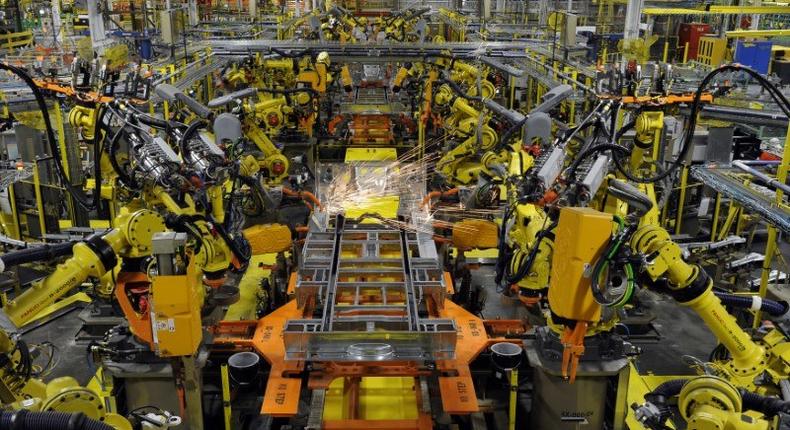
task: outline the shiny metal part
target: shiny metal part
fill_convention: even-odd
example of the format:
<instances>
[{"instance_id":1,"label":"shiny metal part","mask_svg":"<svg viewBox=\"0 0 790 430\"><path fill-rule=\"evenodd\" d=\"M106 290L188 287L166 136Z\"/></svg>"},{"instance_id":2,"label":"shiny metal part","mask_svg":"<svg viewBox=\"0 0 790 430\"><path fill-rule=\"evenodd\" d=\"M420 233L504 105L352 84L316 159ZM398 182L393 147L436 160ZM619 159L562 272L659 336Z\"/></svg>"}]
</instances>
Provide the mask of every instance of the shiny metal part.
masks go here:
<instances>
[{"instance_id":1,"label":"shiny metal part","mask_svg":"<svg viewBox=\"0 0 790 430\"><path fill-rule=\"evenodd\" d=\"M734 269L754 263L759 263L765 261L765 257L763 254L752 252L745 256L736 260L727 263L726 265L727 269Z\"/></svg>"},{"instance_id":2,"label":"shiny metal part","mask_svg":"<svg viewBox=\"0 0 790 430\"><path fill-rule=\"evenodd\" d=\"M453 319L425 318L428 301L441 308L447 293L442 270L435 253L426 257L421 251L424 245L419 241L430 240L429 236L374 224L360 224L344 221L343 216L337 216L334 226L323 231L315 230L308 232L295 292L299 308L314 307L313 318L287 321L284 332L286 359L317 361L372 361L453 359L456 341L456 327Z\"/></svg>"},{"instance_id":3,"label":"shiny metal part","mask_svg":"<svg viewBox=\"0 0 790 430\"><path fill-rule=\"evenodd\" d=\"M696 249L713 250L727 246L741 244L746 243L746 239L743 237L735 235L731 235L720 241L710 242L711 241L700 242L693 242L679 243L680 248L688 250Z\"/></svg>"},{"instance_id":4,"label":"shiny metal part","mask_svg":"<svg viewBox=\"0 0 790 430\"><path fill-rule=\"evenodd\" d=\"M594 196L604 180L609 170L610 160L609 155L600 155L595 161L583 179L582 183L587 189L590 196Z\"/></svg>"},{"instance_id":5,"label":"shiny metal part","mask_svg":"<svg viewBox=\"0 0 790 430\"><path fill-rule=\"evenodd\" d=\"M565 160L565 153L563 149L556 146L549 154L548 157L541 153L541 159L536 160L536 166L540 162L540 167L537 176L542 182L545 189L549 189L560 174Z\"/></svg>"}]
</instances>

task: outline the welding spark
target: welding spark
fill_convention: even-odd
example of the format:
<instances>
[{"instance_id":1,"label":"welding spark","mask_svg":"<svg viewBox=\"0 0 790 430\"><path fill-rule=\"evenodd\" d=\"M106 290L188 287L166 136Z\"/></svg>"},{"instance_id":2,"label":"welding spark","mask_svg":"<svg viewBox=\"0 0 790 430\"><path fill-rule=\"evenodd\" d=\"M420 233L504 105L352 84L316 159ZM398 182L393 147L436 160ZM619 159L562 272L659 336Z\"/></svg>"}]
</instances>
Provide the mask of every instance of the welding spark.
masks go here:
<instances>
[{"instance_id":1,"label":"welding spark","mask_svg":"<svg viewBox=\"0 0 790 430\"><path fill-rule=\"evenodd\" d=\"M453 206L423 207L422 203L427 193L426 187L429 177L436 169L436 164L443 154L440 149L447 139L445 136L425 141L424 147L413 147L392 161L362 161L345 163L341 171L334 175L321 193L324 210L331 216L341 213L356 212L364 213L365 218L374 218L381 224L409 232L433 234L435 228L467 232L471 234L477 233L475 227L456 224L456 221L466 219L491 219L501 211L493 209L467 209L461 205ZM399 214L407 214L404 220L384 217L373 213L377 203L389 200L397 200L399 204Z\"/></svg>"}]
</instances>

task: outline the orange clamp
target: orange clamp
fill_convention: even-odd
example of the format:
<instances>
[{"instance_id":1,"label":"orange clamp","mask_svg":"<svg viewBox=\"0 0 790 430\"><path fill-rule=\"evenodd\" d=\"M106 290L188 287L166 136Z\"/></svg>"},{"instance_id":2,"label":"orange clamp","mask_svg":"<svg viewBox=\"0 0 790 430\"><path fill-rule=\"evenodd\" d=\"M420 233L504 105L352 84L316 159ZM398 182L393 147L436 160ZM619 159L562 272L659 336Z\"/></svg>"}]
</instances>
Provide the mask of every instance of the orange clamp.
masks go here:
<instances>
[{"instance_id":1,"label":"orange clamp","mask_svg":"<svg viewBox=\"0 0 790 430\"><path fill-rule=\"evenodd\" d=\"M568 379L571 384L575 381L579 360L585 349L584 344L584 340L588 326L587 322L578 321L573 329L566 327L561 337L561 342L563 346L562 371L563 378Z\"/></svg>"}]
</instances>

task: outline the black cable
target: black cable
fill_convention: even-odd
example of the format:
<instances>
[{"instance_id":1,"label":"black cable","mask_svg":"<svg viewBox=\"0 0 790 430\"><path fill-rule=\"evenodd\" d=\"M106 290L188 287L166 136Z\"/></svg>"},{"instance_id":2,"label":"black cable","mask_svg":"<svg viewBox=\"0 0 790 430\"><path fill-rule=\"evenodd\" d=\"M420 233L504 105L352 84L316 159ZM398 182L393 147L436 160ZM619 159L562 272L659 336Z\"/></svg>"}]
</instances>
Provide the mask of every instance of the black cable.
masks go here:
<instances>
[{"instance_id":1,"label":"black cable","mask_svg":"<svg viewBox=\"0 0 790 430\"><path fill-rule=\"evenodd\" d=\"M442 78L438 78L435 82L439 84L445 84L455 92L459 96L470 101L482 102L484 99L480 96L471 96L465 93L461 87L458 84L451 80Z\"/></svg>"},{"instance_id":2,"label":"black cable","mask_svg":"<svg viewBox=\"0 0 790 430\"><path fill-rule=\"evenodd\" d=\"M32 372L32 361L29 349L26 342L20 339L16 343L15 350L19 352L20 359L15 371L18 374L26 381L30 379Z\"/></svg>"},{"instance_id":3,"label":"black cable","mask_svg":"<svg viewBox=\"0 0 790 430\"><path fill-rule=\"evenodd\" d=\"M53 411L29 411L25 409L13 411L5 411L0 414L0 429L19 430L39 430L43 429L52 430L113 430L113 427L101 421L89 418L82 413L55 412Z\"/></svg>"},{"instance_id":4,"label":"black cable","mask_svg":"<svg viewBox=\"0 0 790 430\"><path fill-rule=\"evenodd\" d=\"M763 413L767 417L772 417L780 413L786 414L790 412L790 402L784 400L780 398L766 396L756 393L744 390L745 389L739 389L742 398L744 410L751 410Z\"/></svg>"},{"instance_id":5,"label":"black cable","mask_svg":"<svg viewBox=\"0 0 790 430\"><path fill-rule=\"evenodd\" d=\"M610 128L611 132L608 133L610 139L609 143L613 144L617 144L617 135L616 126L620 109L622 104L618 102L615 104L615 108L610 117Z\"/></svg>"},{"instance_id":6,"label":"black cable","mask_svg":"<svg viewBox=\"0 0 790 430\"><path fill-rule=\"evenodd\" d=\"M120 164L117 157L118 146L120 142L120 139L124 131L125 126L121 126L111 140L108 149L109 160L118 177L121 184L130 189L135 190L139 190L139 186L131 175L127 173L125 169Z\"/></svg>"},{"instance_id":7,"label":"black cable","mask_svg":"<svg viewBox=\"0 0 790 430\"><path fill-rule=\"evenodd\" d=\"M512 126L504 133L497 144L496 150L499 150L507 145L514 134L523 128L527 121L528 121L529 117L525 117L523 120Z\"/></svg>"},{"instance_id":8,"label":"black cable","mask_svg":"<svg viewBox=\"0 0 790 430\"><path fill-rule=\"evenodd\" d=\"M101 155L104 149L104 138L101 133L103 121L107 111L102 105L99 105L94 127L93 137L92 141L94 149L93 158L94 156L94 181L95 183L93 201L93 206L97 211L101 212L101 185L102 181L101 160Z\"/></svg>"},{"instance_id":9,"label":"black cable","mask_svg":"<svg viewBox=\"0 0 790 430\"><path fill-rule=\"evenodd\" d=\"M724 305L731 306L743 309L749 309L753 306L754 300L752 296L744 296L718 291L714 291L714 293ZM761 299L760 310L774 317L782 316L788 312L788 304L785 302L781 302L768 299Z\"/></svg>"},{"instance_id":10,"label":"black cable","mask_svg":"<svg viewBox=\"0 0 790 430\"><path fill-rule=\"evenodd\" d=\"M71 254L74 242L66 242L58 244L45 244L38 246L23 249L16 251L9 252L0 256L0 271L4 271L11 267L32 262L41 261L53 260L60 257Z\"/></svg>"},{"instance_id":11,"label":"black cable","mask_svg":"<svg viewBox=\"0 0 790 430\"><path fill-rule=\"evenodd\" d=\"M567 171L567 178L574 178L576 170L583 160L592 155L602 151L611 150L613 151L613 157L617 163L618 159L614 152L628 153L628 151L625 147L615 144L605 143L586 148L588 149L578 155Z\"/></svg>"},{"instance_id":12,"label":"black cable","mask_svg":"<svg viewBox=\"0 0 790 430\"><path fill-rule=\"evenodd\" d=\"M130 414L136 413L146 409L151 409L163 414L164 414L165 411L161 408L156 406L150 405L144 405L131 410L129 413Z\"/></svg>"},{"instance_id":13,"label":"black cable","mask_svg":"<svg viewBox=\"0 0 790 430\"><path fill-rule=\"evenodd\" d=\"M664 170L651 177L638 177L634 175L625 168L620 160L614 154L615 162L619 171L627 178L633 182L642 183L655 183L667 177L680 167L687 156L693 144L693 137L696 126L697 116L700 110L702 93L715 76L727 71L740 71L745 72L757 80L762 86L768 90L774 100L786 115L790 116L790 103L780 91L769 81L763 77L757 72L750 68L735 64L721 66L707 74L698 87L693 100L689 117L685 131L683 145L680 152L675 160Z\"/></svg>"},{"instance_id":14,"label":"black cable","mask_svg":"<svg viewBox=\"0 0 790 430\"><path fill-rule=\"evenodd\" d=\"M44 121L47 140L52 154L55 167L60 182L69 193L81 207L88 211L95 209L91 202L83 195L81 190L71 184L61 162L61 154L50 119L46 102L40 90L28 73L22 69L16 67L5 63L0 63L0 69L9 71L21 79L31 90L33 94ZM96 192L99 193L100 184L96 183Z\"/></svg>"},{"instance_id":15,"label":"black cable","mask_svg":"<svg viewBox=\"0 0 790 430\"><path fill-rule=\"evenodd\" d=\"M557 222L553 222L548 228L542 230L536 234L535 242L525 260L523 260L517 271L514 273L510 271L511 264L506 265L505 270L505 278L509 285L517 283L526 277L530 272L540 250L540 246L544 238L551 237L553 229L557 226Z\"/></svg>"},{"instance_id":16,"label":"black cable","mask_svg":"<svg viewBox=\"0 0 790 430\"><path fill-rule=\"evenodd\" d=\"M191 123L185 131L178 143L182 156L186 159L187 154L189 153L188 142L192 137L199 129L207 126L206 122L200 119L197 119Z\"/></svg>"},{"instance_id":17,"label":"black cable","mask_svg":"<svg viewBox=\"0 0 790 430\"><path fill-rule=\"evenodd\" d=\"M512 213L516 210L508 206L505 209L499 230L499 236L498 251L496 265L495 285L500 285L504 276L506 266L510 257L507 248L507 225Z\"/></svg>"}]
</instances>

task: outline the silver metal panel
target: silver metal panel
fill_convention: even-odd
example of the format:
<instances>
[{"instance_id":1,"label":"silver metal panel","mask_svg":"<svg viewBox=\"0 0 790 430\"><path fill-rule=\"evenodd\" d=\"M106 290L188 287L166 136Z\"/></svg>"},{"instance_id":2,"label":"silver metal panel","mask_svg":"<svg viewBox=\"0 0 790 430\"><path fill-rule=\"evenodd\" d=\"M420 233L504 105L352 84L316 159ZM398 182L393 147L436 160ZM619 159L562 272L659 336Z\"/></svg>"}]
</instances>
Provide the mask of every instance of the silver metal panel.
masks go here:
<instances>
[{"instance_id":1,"label":"silver metal panel","mask_svg":"<svg viewBox=\"0 0 790 430\"><path fill-rule=\"evenodd\" d=\"M564 164L565 156L565 151L561 148L554 148L536 175L543 183L545 189L549 189L561 172Z\"/></svg>"},{"instance_id":2,"label":"silver metal panel","mask_svg":"<svg viewBox=\"0 0 790 430\"><path fill-rule=\"evenodd\" d=\"M602 183L608 172L608 167L610 163L609 156L601 155L595 161L582 182L587 187L590 196L594 196Z\"/></svg>"}]
</instances>

